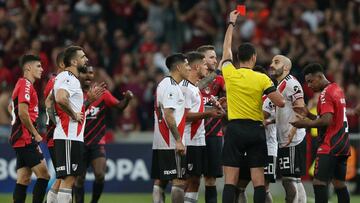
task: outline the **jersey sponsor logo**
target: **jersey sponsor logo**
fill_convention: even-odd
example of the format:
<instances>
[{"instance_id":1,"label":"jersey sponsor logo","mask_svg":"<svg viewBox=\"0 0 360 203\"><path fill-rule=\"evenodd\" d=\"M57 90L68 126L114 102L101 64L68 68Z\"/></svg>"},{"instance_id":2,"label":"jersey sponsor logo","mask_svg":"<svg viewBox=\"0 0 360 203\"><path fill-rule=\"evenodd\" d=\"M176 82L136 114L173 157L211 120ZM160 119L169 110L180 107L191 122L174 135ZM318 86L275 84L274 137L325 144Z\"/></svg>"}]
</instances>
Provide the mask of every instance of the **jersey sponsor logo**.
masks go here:
<instances>
[{"instance_id":1,"label":"jersey sponsor logo","mask_svg":"<svg viewBox=\"0 0 360 203\"><path fill-rule=\"evenodd\" d=\"M59 166L61 167L56 167L56 171L58 172L59 171L65 171L65 166Z\"/></svg>"},{"instance_id":2,"label":"jersey sponsor logo","mask_svg":"<svg viewBox=\"0 0 360 203\"><path fill-rule=\"evenodd\" d=\"M165 170L163 171L164 175L172 175L177 174L177 173L176 169L171 169L173 170Z\"/></svg>"}]
</instances>

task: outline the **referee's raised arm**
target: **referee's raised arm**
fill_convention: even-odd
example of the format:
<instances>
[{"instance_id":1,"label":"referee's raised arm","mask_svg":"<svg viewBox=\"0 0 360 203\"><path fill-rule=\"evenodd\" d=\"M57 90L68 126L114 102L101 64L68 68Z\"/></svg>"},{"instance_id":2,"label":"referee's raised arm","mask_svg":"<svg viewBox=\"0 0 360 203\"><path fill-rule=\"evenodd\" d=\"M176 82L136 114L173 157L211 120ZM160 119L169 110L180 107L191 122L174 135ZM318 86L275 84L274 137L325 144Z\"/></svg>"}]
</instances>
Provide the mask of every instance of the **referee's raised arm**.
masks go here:
<instances>
[{"instance_id":1,"label":"referee's raised arm","mask_svg":"<svg viewBox=\"0 0 360 203\"><path fill-rule=\"evenodd\" d=\"M239 168L250 168L252 181L254 188L254 203L265 203L265 190L264 167L267 162L267 147L265 135L265 130L263 124L262 97L265 93L271 101L277 106L282 107L286 104L282 95L278 92L271 79L266 75L252 70L256 63L257 56L255 47L250 43L243 43L237 49L237 53L236 58L237 64L233 64L233 57L231 48L233 31L236 24L237 15L239 15L237 11L231 11L228 26L224 39L222 63L218 69L217 74L221 71L225 81L228 112L228 118L229 122L225 133L222 158L225 180L222 202L232 202L235 198L235 194L239 177Z\"/></svg>"}]
</instances>

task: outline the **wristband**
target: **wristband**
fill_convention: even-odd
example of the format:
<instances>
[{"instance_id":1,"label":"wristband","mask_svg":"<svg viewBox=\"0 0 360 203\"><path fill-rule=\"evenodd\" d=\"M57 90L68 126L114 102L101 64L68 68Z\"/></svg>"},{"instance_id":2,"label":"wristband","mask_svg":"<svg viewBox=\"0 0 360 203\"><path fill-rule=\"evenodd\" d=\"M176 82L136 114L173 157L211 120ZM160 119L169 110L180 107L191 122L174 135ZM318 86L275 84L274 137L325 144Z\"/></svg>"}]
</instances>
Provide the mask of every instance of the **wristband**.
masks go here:
<instances>
[{"instance_id":1,"label":"wristband","mask_svg":"<svg viewBox=\"0 0 360 203\"><path fill-rule=\"evenodd\" d=\"M231 25L234 27L235 27L235 22L230 22L232 21L228 22L228 26Z\"/></svg>"},{"instance_id":2,"label":"wristband","mask_svg":"<svg viewBox=\"0 0 360 203\"><path fill-rule=\"evenodd\" d=\"M221 75L221 70L220 69L216 69L215 72L217 75Z\"/></svg>"}]
</instances>

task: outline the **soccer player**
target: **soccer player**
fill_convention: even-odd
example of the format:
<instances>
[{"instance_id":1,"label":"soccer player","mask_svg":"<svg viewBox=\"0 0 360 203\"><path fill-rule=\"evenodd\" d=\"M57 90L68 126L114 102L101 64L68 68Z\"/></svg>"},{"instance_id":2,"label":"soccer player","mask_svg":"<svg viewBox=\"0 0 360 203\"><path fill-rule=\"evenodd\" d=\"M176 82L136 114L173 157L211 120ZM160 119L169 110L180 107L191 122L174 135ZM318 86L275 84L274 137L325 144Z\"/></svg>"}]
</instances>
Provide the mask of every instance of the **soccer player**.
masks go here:
<instances>
[{"instance_id":1,"label":"soccer player","mask_svg":"<svg viewBox=\"0 0 360 203\"><path fill-rule=\"evenodd\" d=\"M264 169L265 180L266 198L266 203L271 203L273 202L269 187L270 183L276 183L276 159L277 155L278 145L276 134L275 115L275 107L268 97L264 95L263 98L263 105L262 105L264 117L264 122L267 147L268 156L267 157L267 163ZM238 203L246 203L247 199L245 191L247 185L251 179L250 176L250 172L247 168L245 172L242 167L241 171L245 173L240 174L238 187L239 191ZM255 71L266 74L266 70L260 66L256 66L252 69ZM274 84L278 83L274 80L273 80Z\"/></svg>"},{"instance_id":2,"label":"soccer player","mask_svg":"<svg viewBox=\"0 0 360 203\"><path fill-rule=\"evenodd\" d=\"M286 193L285 199L287 203L297 202L306 203L306 193L303 185L301 181L301 176L305 175L306 157L306 142L305 135L306 133L304 128L297 129L288 122L297 119L296 114L302 114L303 110L306 109L303 97L303 91L300 83L290 73L292 65L290 59L282 55L277 55L273 57L270 67L270 75L277 80L278 84L277 88L285 99L285 108L276 108L276 126L277 136L279 141L278 160L279 167L282 178L282 183Z\"/></svg>"},{"instance_id":3,"label":"soccer player","mask_svg":"<svg viewBox=\"0 0 360 203\"><path fill-rule=\"evenodd\" d=\"M39 56L31 55L23 55L20 60L20 66L23 71L23 77L18 80L13 91L11 107L12 113L12 129L9 141L16 153L17 162L16 167L17 179L15 188L13 194L13 201L16 203L20 203L25 202L27 186L30 184L32 172L34 172L37 178L37 180L33 190L33 202L37 202L41 203L43 201L47 186L50 176L41 150L38 144L42 139L41 136L35 128L38 115L38 97L33 85L36 80L40 79L43 70Z\"/></svg>"},{"instance_id":4,"label":"soccer player","mask_svg":"<svg viewBox=\"0 0 360 203\"><path fill-rule=\"evenodd\" d=\"M204 177L205 181L205 203L216 203L217 199L216 178L222 177L223 173L221 160L221 156L223 141L222 118L216 118L212 117L205 120L206 144L206 157ZM205 45L198 48L197 51L204 54L209 73L207 77L201 80L198 85L204 98L205 108L212 108L212 105L210 103L212 97L216 97L218 99L225 96L225 83L223 77L215 72L218 64L217 62L217 58L214 46L209 45Z\"/></svg>"},{"instance_id":5,"label":"soccer player","mask_svg":"<svg viewBox=\"0 0 360 203\"><path fill-rule=\"evenodd\" d=\"M171 192L172 202L177 203L184 203L184 189L185 183L184 178L186 167L184 157L185 153L184 138L183 134L185 126L185 99L179 85L181 81L188 78L191 69L185 55L181 54L173 54L166 58L166 66L169 68L170 76L164 78L158 85L156 91L156 95L154 107L154 116L155 122L154 127L153 150L151 176L155 181L153 191L153 202L158 203L164 201L164 187L168 181L172 181L172 187Z\"/></svg>"},{"instance_id":6,"label":"soccer player","mask_svg":"<svg viewBox=\"0 0 360 203\"><path fill-rule=\"evenodd\" d=\"M56 117L56 125L53 138L54 138L55 155L56 165L56 177L62 179L57 197L58 203L68 203L72 201L72 188L76 177L82 174L84 169L83 158L84 147L83 144L84 139L83 137L85 121L84 120L84 114L85 108L83 104L84 98L80 83L78 79L79 71L84 71L88 60L82 48L77 46L70 46L64 50L64 58L65 70L56 76L54 87Z\"/></svg>"},{"instance_id":7,"label":"soccer player","mask_svg":"<svg viewBox=\"0 0 360 203\"><path fill-rule=\"evenodd\" d=\"M105 141L104 137L106 130L105 116L111 109L122 110L127 106L129 102L133 97L133 93L130 91L124 92L124 98L120 101L116 98L107 90L99 98L90 104L86 111L86 122L84 135L85 153L84 152L85 167L87 169L91 163L94 172L95 178L93 185L93 189L91 202L98 202L104 187L104 180L106 168L106 162ZM93 66L88 66L86 72L80 72L79 78L86 98L89 91L93 83L95 73ZM74 188L75 192L75 203L84 203L84 184L86 172L86 169L85 169L83 174L77 177Z\"/></svg>"},{"instance_id":8,"label":"soccer player","mask_svg":"<svg viewBox=\"0 0 360 203\"><path fill-rule=\"evenodd\" d=\"M310 64L305 67L303 72L308 86L315 92L321 92L320 96L319 96L317 108L318 116L312 114L307 111L306 116L310 119L303 119L290 123L297 128L318 128L318 132L319 146L317 151L313 184L316 203L328 203L328 184L330 180L335 188L339 203L350 203L350 197L345 182L347 159L350 154L350 145L348 133L348 125L346 115L346 104L344 94L341 88L335 83L330 83L324 75L324 71L321 65L316 63L314 64Z\"/></svg>"},{"instance_id":9,"label":"soccer player","mask_svg":"<svg viewBox=\"0 0 360 203\"><path fill-rule=\"evenodd\" d=\"M284 106L284 99L281 94L277 91L271 79L264 74L259 73L252 70L256 62L256 52L254 46L249 43L241 44L238 48L238 52L237 56L239 63L236 68L232 62L232 53L231 48L233 31L238 14L239 13L235 10L230 13L230 21L225 36L223 47L223 57L222 72L226 86L226 92L228 115L229 122L225 133L223 152L223 160L225 179L222 201L228 203L235 201L240 168L247 166L250 168L251 178L254 188L254 203L265 202L266 191L265 190L264 169L267 159L267 149L264 126L263 126L262 97L265 93L273 103L278 106ZM217 72L222 71L218 68Z\"/></svg>"},{"instance_id":10,"label":"soccer player","mask_svg":"<svg viewBox=\"0 0 360 203\"><path fill-rule=\"evenodd\" d=\"M186 124L184 133L186 146L187 178L185 197L185 203L190 203L197 202L198 198L198 191L200 183L200 178L204 173L206 167L205 160L206 162L205 134L204 119L207 118L214 117L219 118L223 116L225 112L220 109L212 108L205 111L203 99L202 95L198 87L196 86L200 79L206 77L208 67L207 67L204 55L198 52L191 52L186 55L191 69L189 79L181 81L180 86L185 97L186 119Z\"/></svg>"},{"instance_id":11,"label":"soccer player","mask_svg":"<svg viewBox=\"0 0 360 203\"><path fill-rule=\"evenodd\" d=\"M56 165L54 147L53 133L56 126L54 122L50 117L54 113L52 107L53 103L49 101L48 97L52 91L54 86L56 76L52 76L49 80L45 87L44 92L44 98L46 98L45 104L46 106L47 122L46 141L47 145L54 168ZM48 191L46 203L56 203L57 197L57 195L61 181L61 179L56 179L56 180L49 191ZM58 68L57 73L58 74L64 70L65 66L63 61L64 57L64 52L62 51L57 55L56 60L56 64Z\"/></svg>"}]
</instances>

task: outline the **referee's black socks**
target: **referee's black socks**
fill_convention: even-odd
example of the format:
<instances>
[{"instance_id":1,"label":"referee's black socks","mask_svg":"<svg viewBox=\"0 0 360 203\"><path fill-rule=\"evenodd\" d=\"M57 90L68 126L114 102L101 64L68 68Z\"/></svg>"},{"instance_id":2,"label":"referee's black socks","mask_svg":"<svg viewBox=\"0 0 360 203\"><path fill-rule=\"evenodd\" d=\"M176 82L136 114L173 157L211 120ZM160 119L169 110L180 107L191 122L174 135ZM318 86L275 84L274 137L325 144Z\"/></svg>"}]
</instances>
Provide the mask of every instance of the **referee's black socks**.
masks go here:
<instances>
[{"instance_id":1,"label":"referee's black socks","mask_svg":"<svg viewBox=\"0 0 360 203\"><path fill-rule=\"evenodd\" d=\"M338 202L341 203L350 203L350 198L349 193L347 187L343 187L345 188L335 189L336 195L337 193Z\"/></svg>"},{"instance_id":2,"label":"referee's black socks","mask_svg":"<svg viewBox=\"0 0 360 203\"><path fill-rule=\"evenodd\" d=\"M33 203L42 203L45 195L46 194L46 190L49 180L41 178L38 178L33 189Z\"/></svg>"},{"instance_id":3,"label":"referee's black socks","mask_svg":"<svg viewBox=\"0 0 360 203\"><path fill-rule=\"evenodd\" d=\"M19 184L17 183L15 187L15 189L13 195L13 199L14 203L21 203L25 202L26 196L26 191L28 186L26 185Z\"/></svg>"},{"instance_id":4,"label":"referee's black socks","mask_svg":"<svg viewBox=\"0 0 360 203\"><path fill-rule=\"evenodd\" d=\"M235 185L229 184L225 184L224 187L223 191L222 202L230 203L234 203L235 201L235 194L236 196L237 187Z\"/></svg>"},{"instance_id":5,"label":"referee's black socks","mask_svg":"<svg viewBox=\"0 0 360 203\"><path fill-rule=\"evenodd\" d=\"M216 203L217 201L217 193L216 186L206 186L205 189L205 202L208 203Z\"/></svg>"},{"instance_id":6,"label":"referee's black socks","mask_svg":"<svg viewBox=\"0 0 360 203\"><path fill-rule=\"evenodd\" d=\"M314 188L315 200L316 203L328 203L328 186L324 185L314 185L313 188Z\"/></svg>"},{"instance_id":7,"label":"referee's black socks","mask_svg":"<svg viewBox=\"0 0 360 203\"><path fill-rule=\"evenodd\" d=\"M73 191L75 198L75 202L78 203L84 203L84 187L80 187L75 185L74 184Z\"/></svg>"},{"instance_id":8,"label":"referee's black socks","mask_svg":"<svg viewBox=\"0 0 360 203\"><path fill-rule=\"evenodd\" d=\"M265 203L266 196L266 192L264 184L263 186L260 186L254 187L254 203Z\"/></svg>"},{"instance_id":9,"label":"referee's black socks","mask_svg":"<svg viewBox=\"0 0 360 203\"><path fill-rule=\"evenodd\" d=\"M98 181L94 181L93 186L92 198L91 203L97 203L103 191L104 186L104 182L102 181L96 182Z\"/></svg>"}]
</instances>

